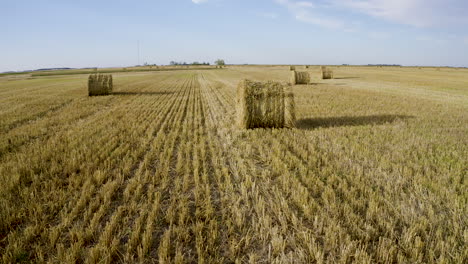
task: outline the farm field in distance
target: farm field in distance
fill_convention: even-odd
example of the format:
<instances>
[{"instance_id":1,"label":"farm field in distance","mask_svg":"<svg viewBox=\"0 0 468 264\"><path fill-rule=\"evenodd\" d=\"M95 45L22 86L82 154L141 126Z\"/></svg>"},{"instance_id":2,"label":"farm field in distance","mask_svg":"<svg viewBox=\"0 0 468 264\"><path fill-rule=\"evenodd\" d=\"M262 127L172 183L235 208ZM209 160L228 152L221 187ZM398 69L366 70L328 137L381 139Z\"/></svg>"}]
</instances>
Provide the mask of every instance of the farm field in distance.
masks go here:
<instances>
[{"instance_id":1,"label":"farm field in distance","mask_svg":"<svg viewBox=\"0 0 468 264\"><path fill-rule=\"evenodd\" d=\"M297 66L297 71L310 71L313 84L294 86L297 122L295 129L264 129L242 130L235 126L237 84L243 79L288 81L289 66L229 66L223 69L186 69L174 71L127 72L113 73L114 95L87 97L87 74L55 75L49 76L5 75L0 77L0 252L3 263L27 262L42 263L428 263L468 263L468 185L468 69L332 66L335 76L334 80L319 80L319 66Z\"/></svg>"}]
</instances>

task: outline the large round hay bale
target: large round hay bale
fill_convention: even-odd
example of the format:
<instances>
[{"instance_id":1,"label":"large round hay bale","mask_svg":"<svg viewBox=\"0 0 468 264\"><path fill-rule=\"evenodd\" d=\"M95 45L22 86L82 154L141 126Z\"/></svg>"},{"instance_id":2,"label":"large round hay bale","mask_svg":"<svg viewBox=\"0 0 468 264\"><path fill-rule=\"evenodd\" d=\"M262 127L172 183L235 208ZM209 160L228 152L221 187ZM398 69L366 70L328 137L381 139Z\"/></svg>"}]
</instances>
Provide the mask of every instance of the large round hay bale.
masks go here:
<instances>
[{"instance_id":1,"label":"large round hay bale","mask_svg":"<svg viewBox=\"0 0 468 264\"><path fill-rule=\"evenodd\" d=\"M310 82L310 74L307 72L302 72L292 71L291 73L290 82L292 85L301 84L309 84Z\"/></svg>"},{"instance_id":2,"label":"large round hay bale","mask_svg":"<svg viewBox=\"0 0 468 264\"><path fill-rule=\"evenodd\" d=\"M112 93L113 87L113 82L112 75L95 74L91 74L88 78L88 96L107 95L111 93Z\"/></svg>"},{"instance_id":3,"label":"large round hay bale","mask_svg":"<svg viewBox=\"0 0 468 264\"><path fill-rule=\"evenodd\" d=\"M334 75L333 76L333 71L330 69L326 69L322 70L322 79L333 79Z\"/></svg>"},{"instance_id":4,"label":"large round hay bale","mask_svg":"<svg viewBox=\"0 0 468 264\"><path fill-rule=\"evenodd\" d=\"M295 66L289 66L290 71L292 71L296 70Z\"/></svg>"},{"instance_id":5,"label":"large round hay bale","mask_svg":"<svg viewBox=\"0 0 468 264\"><path fill-rule=\"evenodd\" d=\"M244 80L239 83L237 91L237 125L241 128L247 129L260 128L276 128L293 127L295 122L294 105L294 96L289 92L287 97L286 95L284 87L281 83L275 82L255 82L248 80Z\"/></svg>"}]
</instances>

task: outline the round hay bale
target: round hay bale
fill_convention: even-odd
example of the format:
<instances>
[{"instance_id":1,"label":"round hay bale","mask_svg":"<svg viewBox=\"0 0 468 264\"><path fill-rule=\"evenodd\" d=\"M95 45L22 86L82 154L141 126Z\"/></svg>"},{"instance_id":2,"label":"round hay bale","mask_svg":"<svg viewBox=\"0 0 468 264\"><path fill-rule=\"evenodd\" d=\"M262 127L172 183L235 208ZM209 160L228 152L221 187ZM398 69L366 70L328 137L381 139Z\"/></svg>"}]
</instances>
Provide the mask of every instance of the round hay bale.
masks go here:
<instances>
[{"instance_id":1,"label":"round hay bale","mask_svg":"<svg viewBox=\"0 0 468 264\"><path fill-rule=\"evenodd\" d=\"M290 82L292 85L301 84L309 84L310 82L310 74L307 72L302 72L292 71L291 74Z\"/></svg>"},{"instance_id":2,"label":"round hay bale","mask_svg":"<svg viewBox=\"0 0 468 264\"><path fill-rule=\"evenodd\" d=\"M326 69L322 70L322 79L333 79L334 75L333 76L333 71L330 69Z\"/></svg>"},{"instance_id":3,"label":"round hay bale","mask_svg":"<svg viewBox=\"0 0 468 264\"><path fill-rule=\"evenodd\" d=\"M291 92L287 97L286 95L284 87L281 83L275 82L255 82L248 80L243 80L238 84L236 109L237 111L237 126L244 129L263 128L275 128L294 127L295 119L293 96Z\"/></svg>"},{"instance_id":4,"label":"round hay bale","mask_svg":"<svg viewBox=\"0 0 468 264\"><path fill-rule=\"evenodd\" d=\"M95 74L91 74L88 78L88 96L108 95L108 94L112 93L113 87L113 82L112 75Z\"/></svg>"}]
</instances>

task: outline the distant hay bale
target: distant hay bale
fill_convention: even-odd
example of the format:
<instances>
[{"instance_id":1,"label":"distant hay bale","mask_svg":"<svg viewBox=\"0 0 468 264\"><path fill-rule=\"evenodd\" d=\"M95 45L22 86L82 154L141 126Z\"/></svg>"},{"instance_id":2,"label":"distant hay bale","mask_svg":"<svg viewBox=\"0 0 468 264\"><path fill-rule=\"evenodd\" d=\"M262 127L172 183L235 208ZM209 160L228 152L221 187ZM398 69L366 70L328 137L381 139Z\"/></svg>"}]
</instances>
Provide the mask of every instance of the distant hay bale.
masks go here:
<instances>
[{"instance_id":1,"label":"distant hay bale","mask_svg":"<svg viewBox=\"0 0 468 264\"><path fill-rule=\"evenodd\" d=\"M262 128L290 128L294 127L295 119L295 111L294 96L292 92L286 92L284 87L281 83L275 82L255 82L248 80L244 80L239 83L237 91L237 125L241 128L245 129Z\"/></svg>"},{"instance_id":2,"label":"distant hay bale","mask_svg":"<svg viewBox=\"0 0 468 264\"><path fill-rule=\"evenodd\" d=\"M333 71L330 69L325 68L323 69L322 70L322 79L332 79L334 78Z\"/></svg>"},{"instance_id":3,"label":"distant hay bale","mask_svg":"<svg viewBox=\"0 0 468 264\"><path fill-rule=\"evenodd\" d=\"M90 74L88 80L88 92L89 96L106 95L111 94L113 89L113 80L112 75L94 74Z\"/></svg>"},{"instance_id":4,"label":"distant hay bale","mask_svg":"<svg viewBox=\"0 0 468 264\"><path fill-rule=\"evenodd\" d=\"M308 72L301 72L291 71L291 75L290 82L292 85L301 84L309 84L310 82L310 76Z\"/></svg>"},{"instance_id":5,"label":"distant hay bale","mask_svg":"<svg viewBox=\"0 0 468 264\"><path fill-rule=\"evenodd\" d=\"M305 65L305 69L308 69L309 67L309 65Z\"/></svg>"},{"instance_id":6,"label":"distant hay bale","mask_svg":"<svg viewBox=\"0 0 468 264\"><path fill-rule=\"evenodd\" d=\"M292 71L296 70L295 66L291 66L289 67L290 71Z\"/></svg>"}]
</instances>

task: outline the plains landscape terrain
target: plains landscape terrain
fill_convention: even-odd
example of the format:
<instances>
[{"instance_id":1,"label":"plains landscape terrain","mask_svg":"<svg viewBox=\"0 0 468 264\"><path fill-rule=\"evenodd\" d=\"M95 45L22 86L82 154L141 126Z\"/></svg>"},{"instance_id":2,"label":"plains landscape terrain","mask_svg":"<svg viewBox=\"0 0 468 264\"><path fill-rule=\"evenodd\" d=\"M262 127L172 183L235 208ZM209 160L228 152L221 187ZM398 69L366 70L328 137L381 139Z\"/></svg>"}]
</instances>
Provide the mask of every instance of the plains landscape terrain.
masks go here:
<instances>
[{"instance_id":1,"label":"plains landscape terrain","mask_svg":"<svg viewBox=\"0 0 468 264\"><path fill-rule=\"evenodd\" d=\"M296 128L274 129L240 129L235 125L237 84L243 79L289 81L289 66L280 66L228 66L222 69L183 68L176 70L113 72L114 87L112 95L88 97L87 85L88 75L77 72L57 72L53 74L20 74L0 76L0 251L4 263L26 262L49 263L429 263L466 263L468 259L467 187L468 157L468 69L448 68L330 66L334 71L334 80L319 79L319 66L296 66L298 70L311 72L311 84L292 86L296 105Z\"/></svg>"}]
</instances>

